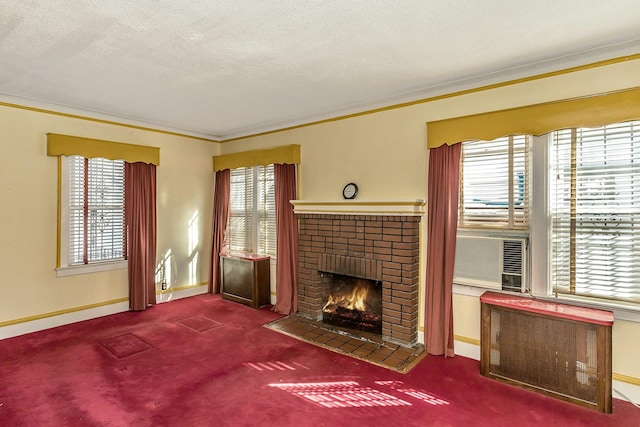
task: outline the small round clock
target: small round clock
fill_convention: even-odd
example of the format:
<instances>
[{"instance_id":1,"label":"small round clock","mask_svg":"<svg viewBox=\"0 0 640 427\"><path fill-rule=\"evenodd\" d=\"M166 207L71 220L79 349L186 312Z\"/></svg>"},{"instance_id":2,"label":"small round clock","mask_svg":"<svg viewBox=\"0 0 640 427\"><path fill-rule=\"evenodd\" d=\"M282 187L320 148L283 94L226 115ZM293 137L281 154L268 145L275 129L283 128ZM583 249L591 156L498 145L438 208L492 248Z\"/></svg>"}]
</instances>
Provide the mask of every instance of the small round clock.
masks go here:
<instances>
[{"instance_id":1,"label":"small round clock","mask_svg":"<svg viewBox=\"0 0 640 427\"><path fill-rule=\"evenodd\" d=\"M350 183L346 184L343 190L343 195L344 199L353 199L357 196L358 190L358 186L354 183Z\"/></svg>"}]
</instances>

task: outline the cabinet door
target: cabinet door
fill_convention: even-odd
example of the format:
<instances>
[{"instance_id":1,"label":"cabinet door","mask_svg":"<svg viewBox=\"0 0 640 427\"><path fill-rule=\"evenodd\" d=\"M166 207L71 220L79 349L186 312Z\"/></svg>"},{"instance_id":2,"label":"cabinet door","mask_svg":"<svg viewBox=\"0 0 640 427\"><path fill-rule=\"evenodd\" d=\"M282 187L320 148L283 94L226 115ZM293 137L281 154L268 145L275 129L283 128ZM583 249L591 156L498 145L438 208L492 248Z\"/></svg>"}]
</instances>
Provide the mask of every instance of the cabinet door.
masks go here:
<instances>
[{"instance_id":1,"label":"cabinet door","mask_svg":"<svg viewBox=\"0 0 640 427\"><path fill-rule=\"evenodd\" d=\"M223 286L222 293L229 294L239 297L244 298L250 301L253 300L253 263L245 260L230 258L222 258L223 262L223 269L222 273L223 277Z\"/></svg>"}]
</instances>

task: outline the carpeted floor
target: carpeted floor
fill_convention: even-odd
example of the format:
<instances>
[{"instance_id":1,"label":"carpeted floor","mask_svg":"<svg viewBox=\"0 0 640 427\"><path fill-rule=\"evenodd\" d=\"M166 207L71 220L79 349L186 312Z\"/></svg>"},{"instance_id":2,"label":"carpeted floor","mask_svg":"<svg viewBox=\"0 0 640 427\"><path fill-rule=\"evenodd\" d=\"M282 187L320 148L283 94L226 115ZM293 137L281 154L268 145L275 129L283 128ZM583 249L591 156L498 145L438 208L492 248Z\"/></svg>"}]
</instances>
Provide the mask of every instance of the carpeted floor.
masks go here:
<instances>
[{"instance_id":1,"label":"carpeted floor","mask_svg":"<svg viewBox=\"0 0 640 427\"><path fill-rule=\"evenodd\" d=\"M461 357L449 358L426 356L404 374L310 344L262 326L283 317L266 309L256 310L208 294L158 305L140 313L122 313L0 341L0 426L386 426L640 426L640 410L625 402L614 399L614 414L607 415L484 378L479 373L479 362Z\"/></svg>"}]
</instances>

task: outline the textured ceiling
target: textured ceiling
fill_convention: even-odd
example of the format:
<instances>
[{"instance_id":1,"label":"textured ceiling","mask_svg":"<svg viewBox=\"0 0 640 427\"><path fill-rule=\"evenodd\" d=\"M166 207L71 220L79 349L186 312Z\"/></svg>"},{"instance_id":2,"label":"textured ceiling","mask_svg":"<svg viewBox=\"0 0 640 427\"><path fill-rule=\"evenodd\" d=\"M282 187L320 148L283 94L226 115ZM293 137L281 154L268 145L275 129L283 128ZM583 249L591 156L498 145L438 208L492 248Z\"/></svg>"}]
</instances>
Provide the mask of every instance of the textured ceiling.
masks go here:
<instances>
[{"instance_id":1,"label":"textured ceiling","mask_svg":"<svg viewBox=\"0 0 640 427\"><path fill-rule=\"evenodd\" d=\"M3 0L0 4L0 101L142 125L220 140L294 125L500 81L640 52L639 0L477 0L378 0L233 0L227 1L205 0Z\"/></svg>"}]
</instances>

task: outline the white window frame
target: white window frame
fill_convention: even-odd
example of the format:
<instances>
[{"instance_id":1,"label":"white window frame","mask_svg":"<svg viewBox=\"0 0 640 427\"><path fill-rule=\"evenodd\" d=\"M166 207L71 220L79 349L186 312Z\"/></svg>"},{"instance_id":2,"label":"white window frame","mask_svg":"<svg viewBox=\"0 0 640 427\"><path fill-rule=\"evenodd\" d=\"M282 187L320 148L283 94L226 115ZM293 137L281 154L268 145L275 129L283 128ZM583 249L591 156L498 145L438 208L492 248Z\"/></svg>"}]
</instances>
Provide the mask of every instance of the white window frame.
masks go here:
<instances>
[{"instance_id":1,"label":"white window frame","mask_svg":"<svg viewBox=\"0 0 640 427\"><path fill-rule=\"evenodd\" d=\"M66 156L60 156L59 171L60 176L59 197L59 234L58 238L59 244L59 264L56 270L56 276L60 277L123 269L128 268L128 263L126 259L122 259L99 261L93 261L83 265L70 265L69 258L69 242L70 232L69 228L70 224L69 218L70 212L69 206L70 200L69 188L70 172L70 159Z\"/></svg>"}]
</instances>

